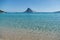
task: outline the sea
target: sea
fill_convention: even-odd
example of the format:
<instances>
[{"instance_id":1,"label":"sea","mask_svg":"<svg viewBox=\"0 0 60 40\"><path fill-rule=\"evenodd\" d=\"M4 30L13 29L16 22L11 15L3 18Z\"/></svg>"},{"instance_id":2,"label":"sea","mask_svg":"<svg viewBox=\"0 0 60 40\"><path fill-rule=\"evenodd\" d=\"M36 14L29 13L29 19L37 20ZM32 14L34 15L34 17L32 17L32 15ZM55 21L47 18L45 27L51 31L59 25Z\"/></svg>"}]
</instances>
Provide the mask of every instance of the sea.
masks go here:
<instances>
[{"instance_id":1,"label":"sea","mask_svg":"<svg viewBox=\"0 0 60 40\"><path fill-rule=\"evenodd\" d=\"M48 12L42 12L30 13L16 12L8 12L6 13L0 13L0 40L60 40L60 13Z\"/></svg>"}]
</instances>

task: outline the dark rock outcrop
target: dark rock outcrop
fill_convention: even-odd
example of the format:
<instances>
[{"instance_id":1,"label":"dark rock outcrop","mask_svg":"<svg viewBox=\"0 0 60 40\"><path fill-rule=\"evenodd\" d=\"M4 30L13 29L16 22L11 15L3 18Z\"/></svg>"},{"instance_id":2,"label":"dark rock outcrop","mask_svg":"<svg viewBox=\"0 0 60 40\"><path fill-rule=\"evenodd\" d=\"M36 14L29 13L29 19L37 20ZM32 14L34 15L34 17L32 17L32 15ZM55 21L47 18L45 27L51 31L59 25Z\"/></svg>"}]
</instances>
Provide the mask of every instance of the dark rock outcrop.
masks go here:
<instances>
[{"instance_id":1,"label":"dark rock outcrop","mask_svg":"<svg viewBox=\"0 0 60 40\"><path fill-rule=\"evenodd\" d=\"M56 11L55 13L60 13L60 11Z\"/></svg>"},{"instance_id":2,"label":"dark rock outcrop","mask_svg":"<svg viewBox=\"0 0 60 40\"><path fill-rule=\"evenodd\" d=\"M3 13L5 11L0 10L0 13Z\"/></svg>"},{"instance_id":3,"label":"dark rock outcrop","mask_svg":"<svg viewBox=\"0 0 60 40\"><path fill-rule=\"evenodd\" d=\"M33 12L30 8L26 8L28 9L24 12L28 13L32 13Z\"/></svg>"}]
</instances>

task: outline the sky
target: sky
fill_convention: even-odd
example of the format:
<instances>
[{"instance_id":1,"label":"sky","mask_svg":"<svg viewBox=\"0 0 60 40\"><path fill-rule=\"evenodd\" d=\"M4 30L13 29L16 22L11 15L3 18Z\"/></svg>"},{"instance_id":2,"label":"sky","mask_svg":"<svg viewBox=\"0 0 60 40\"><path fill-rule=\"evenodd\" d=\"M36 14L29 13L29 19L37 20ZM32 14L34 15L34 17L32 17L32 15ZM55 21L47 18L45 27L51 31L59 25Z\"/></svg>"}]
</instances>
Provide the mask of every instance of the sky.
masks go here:
<instances>
[{"instance_id":1,"label":"sky","mask_svg":"<svg viewBox=\"0 0 60 40\"><path fill-rule=\"evenodd\" d=\"M60 0L0 0L0 10L3 10L7 12L22 12L26 10L27 8L31 8L33 11L42 12L49 12L56 11L60 11Z\"/></svg>"}]
</instances>

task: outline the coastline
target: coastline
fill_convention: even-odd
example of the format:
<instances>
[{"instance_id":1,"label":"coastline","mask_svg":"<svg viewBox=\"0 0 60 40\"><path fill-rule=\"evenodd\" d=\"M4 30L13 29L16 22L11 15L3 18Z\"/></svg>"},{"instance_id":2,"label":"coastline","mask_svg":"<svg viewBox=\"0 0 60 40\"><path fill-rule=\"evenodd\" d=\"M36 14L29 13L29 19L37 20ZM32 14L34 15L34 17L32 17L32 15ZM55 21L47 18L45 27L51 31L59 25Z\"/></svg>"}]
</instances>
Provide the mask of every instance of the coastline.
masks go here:
<instances>
[{"instance_id":1,"label":"coastline","mask_svg":"<svg viewBox=\"0 0 60 40\"><path fill-rule=\"evenodd\" d=\"M59 36L58 38L59 33L48 32L36 31L29 30L23 29L15 29L5 28L7 29L3 28L2 29L0 32L0 39L5 40L59 40ZM3 30L3 31L2 32L2 30Z\"/></svg>"}]
</instances>

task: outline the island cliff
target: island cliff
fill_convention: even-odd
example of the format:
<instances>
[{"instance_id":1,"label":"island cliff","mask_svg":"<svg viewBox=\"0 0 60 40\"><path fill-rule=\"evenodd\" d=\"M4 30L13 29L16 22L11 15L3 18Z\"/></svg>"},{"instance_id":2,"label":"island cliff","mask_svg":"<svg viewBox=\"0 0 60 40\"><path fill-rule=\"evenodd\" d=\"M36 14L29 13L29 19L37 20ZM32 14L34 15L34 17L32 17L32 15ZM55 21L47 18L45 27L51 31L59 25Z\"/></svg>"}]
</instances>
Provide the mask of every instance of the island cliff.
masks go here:
<instances>
[{"instance_id":1,"label":"island cliff","mask_svg":"<svg viewBox=\"0 0 60 40\"><path fill-rule=\"evenodd\" d=\"M30 8L26 8L28 9L24 12L28 13L32 13L33 12Z\"/></svg>"}]
</instances>

